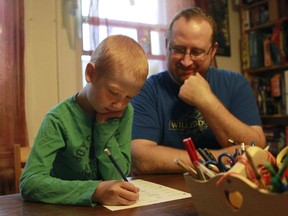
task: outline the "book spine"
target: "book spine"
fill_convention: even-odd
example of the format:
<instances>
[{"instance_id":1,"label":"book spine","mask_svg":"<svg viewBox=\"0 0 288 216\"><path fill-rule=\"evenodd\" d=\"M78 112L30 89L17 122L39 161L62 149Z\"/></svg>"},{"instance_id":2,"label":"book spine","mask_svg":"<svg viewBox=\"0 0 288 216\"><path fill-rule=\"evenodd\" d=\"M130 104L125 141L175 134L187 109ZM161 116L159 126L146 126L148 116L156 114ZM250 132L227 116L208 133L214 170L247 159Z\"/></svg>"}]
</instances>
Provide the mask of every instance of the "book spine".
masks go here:
<instances>
[{"instance_id":1,"label":"book spine","mask_svg":"<svg viewBox=\"0 0 288 216\"><path fill-rule=\"evenodd\" d=\"M284 85L285 93L283 97L285 97L285 99L284 99L286 103L285 104L286 111L285 114L288 115L288 70L285 70L284 73Z\"/></svg>"},{"instance_id":2,"label":"book spine","mask_svg":"<svg viewBox=\"0 0 288 216\"><path fill-rule=\"evenodd\" d=\"M241 46L241 57L242 65L242 69L245 70L250 68L250 59L249 44L249 40L248 33L246 33L242 35Z\"/></svg>"}]
</instances>

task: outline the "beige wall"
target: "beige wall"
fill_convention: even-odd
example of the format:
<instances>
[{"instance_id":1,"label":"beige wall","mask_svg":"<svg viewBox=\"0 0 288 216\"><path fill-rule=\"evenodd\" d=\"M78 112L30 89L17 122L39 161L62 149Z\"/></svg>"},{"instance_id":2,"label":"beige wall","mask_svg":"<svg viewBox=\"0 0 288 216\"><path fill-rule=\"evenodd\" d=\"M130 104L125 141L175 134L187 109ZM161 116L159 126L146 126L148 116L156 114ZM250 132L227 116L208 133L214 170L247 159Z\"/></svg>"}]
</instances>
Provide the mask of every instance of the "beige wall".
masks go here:
<instances>
[{"instance_id":1,"label":"beige wall","mask_svg":"<svg viewBox=\"0 0 288 216\"><path fill-rule=\"evenodd\" d=\"M69 47L68 41L65 29L62 27L61 6L61 0L25 0L25 67L26 111L28 128L29 144L32 145L39 127L46 112L60 101L77 92L81 87L81 65L79 51L82 48L76 48L79 50L74 50Z\"/></svg>"},{"instance_id":2,"label":"beige wall","mask_svg":"<svg viewBox=\"0 0 288 216\"><path fill-rule=\"evenodd\" d=\"M25 68L26 74L25 78L26 82L26 109L29 140L31 146L33 144L36 134L44 116L48 110L62 100L75 93L81 88L81 63L80 58L81 48L80 41L78 41L76 50L70 48L68 42L66 32L62 25L61 8L61 0L25 0ZM217 57L217 63L219 68L223 68L235 71L240 71L239 42L240 33L239 26L239 17L238 12L233 11L231 1L228 0L229 4L230 33L231 51L231 57Z\"/></svg>"},{"instance_id":3,"label":"beige wall","mask_svg":"<svg viewBox=\"0 0 288 216\"><path fill-rule=\"evenodd\" d=\"M216 59L217 64L218 68L221 68L239 72L241 71L240 62L240 50L239 46L240 36L239 12L234 10L233 9L233 2L232 0L228 0L229 8L229 19L230 37L231 53L231 57L227 57L217 56Z\"/></svg>"}]
</instances>

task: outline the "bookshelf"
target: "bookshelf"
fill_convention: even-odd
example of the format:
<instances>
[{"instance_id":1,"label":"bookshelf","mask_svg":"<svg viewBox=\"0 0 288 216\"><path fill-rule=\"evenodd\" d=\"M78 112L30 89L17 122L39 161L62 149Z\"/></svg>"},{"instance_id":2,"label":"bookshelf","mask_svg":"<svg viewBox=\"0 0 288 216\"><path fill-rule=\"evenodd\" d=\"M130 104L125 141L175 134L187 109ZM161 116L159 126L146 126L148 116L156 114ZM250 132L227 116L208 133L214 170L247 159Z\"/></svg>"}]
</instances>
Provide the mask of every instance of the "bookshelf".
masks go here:
<instances>
[{"instance_id":1,"label":"bookshelf","mask_svg":"<svg viewBox=\"0 0 288 216\"><path fill-rule=\"evenodd\" d=\"M241 69L243 74L248 78L254 91L261 116L265 134L268 142L283 142L283 135L286 139L286 133L288 135L288 0L240 0L240 17L241 39L240 43L241 49Z\"/></svg>"}]
</instances>

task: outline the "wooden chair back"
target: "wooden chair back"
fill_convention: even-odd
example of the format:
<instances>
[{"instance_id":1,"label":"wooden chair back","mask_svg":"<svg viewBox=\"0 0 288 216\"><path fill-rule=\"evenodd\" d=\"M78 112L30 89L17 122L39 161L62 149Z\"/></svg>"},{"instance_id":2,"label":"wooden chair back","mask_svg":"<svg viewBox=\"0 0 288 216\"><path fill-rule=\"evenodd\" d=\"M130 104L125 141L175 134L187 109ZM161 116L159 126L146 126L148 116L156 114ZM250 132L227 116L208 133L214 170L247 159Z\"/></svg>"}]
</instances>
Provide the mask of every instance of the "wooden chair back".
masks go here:
<instances>
[{"instance_id":1,"label":"wooden chair back","mask_svg":"<svg viewBox=\"0 0 288 216\"><path fill-rule=\"evenodd\" d=\"M21 175L27 160L31 150L31 147L21 147L20 144L14 144L14 159L15 177L15 192L18 193L20 192L20 177Z\"/></svg>"}]
</instances>

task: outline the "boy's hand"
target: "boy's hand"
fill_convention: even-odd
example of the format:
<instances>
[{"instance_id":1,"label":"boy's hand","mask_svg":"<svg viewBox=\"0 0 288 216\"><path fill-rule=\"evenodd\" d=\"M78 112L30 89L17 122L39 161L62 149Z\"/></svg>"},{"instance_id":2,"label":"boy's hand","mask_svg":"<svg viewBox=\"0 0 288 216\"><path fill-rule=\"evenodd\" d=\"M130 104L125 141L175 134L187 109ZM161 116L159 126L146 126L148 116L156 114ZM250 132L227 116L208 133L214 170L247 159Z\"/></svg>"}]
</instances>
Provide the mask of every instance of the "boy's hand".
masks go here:
<instances>
[{"instance_id":1,"label":"boy's hand","mask_svg":"<svg viewBox=\"0 0 288 216\"><path fill-rule=\"evenodd\" d=\"M92 201L100 203L104 205L130 205L136 203L136 202L139 198L139 191L140 189L131 183L123 181L109 180L111 181L103 181L100 183L92 196Z\"/></svg>"},{"instance_id":2,"label":"boy's hand","mask_svg":"<svg viewBox=\"0 0 288 216\"><path fill-rule=\"evenodd\" d=\"M101 113L97 113L96 116L96 122L101 124L102 123L106 122L106 121L111 119L120 118L123 114L124 111L122 110L120 111L115 112Z\"/></svg>"}]
</instances>

